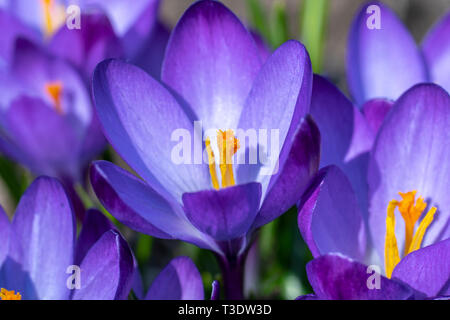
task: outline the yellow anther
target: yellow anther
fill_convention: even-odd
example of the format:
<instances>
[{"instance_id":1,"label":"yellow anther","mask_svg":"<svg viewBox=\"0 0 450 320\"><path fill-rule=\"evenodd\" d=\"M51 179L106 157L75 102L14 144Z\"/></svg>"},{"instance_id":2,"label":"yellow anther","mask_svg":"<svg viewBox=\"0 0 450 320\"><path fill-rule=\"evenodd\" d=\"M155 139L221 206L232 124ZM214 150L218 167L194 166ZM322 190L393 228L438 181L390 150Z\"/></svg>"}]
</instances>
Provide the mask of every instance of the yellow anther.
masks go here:
<instances>
[{"instance_id":1,"label":"yellow anther","mask_svg":"<svg viewBox=\"0 0 450 320\"><path fill-rule=\"evenodd\" d=\"M61 97L63 88L62 82L56 81L54 82L50 82L45 84L45 90L46 92L52 100L55 108L58 113L62 114L63 112Z\"/></svg>"},{"instance_id":2,"label":"yellow anther","mask_svg":"<svg viewBox=\"0 0 450 320\"><path fill-rule=\"evenodd\" d=\"M390 278L395 267L401 260L399 253L397 241L395 234L395 208L397 207L403 218L405 223L405 231L404 256L416 250L420 249L425 233L427 229L433 220L436 209L437 208L432 206L421 222L415 234L414 233L414 228L416 223L427 206L422 197L415 200L416 191L413 191L405 193L399 193L402 198L401 201L392 200L389 204L387 210L386 226L385 249L385 266L387 278Z\"/></svg>"},{"instance_id":3,"label":"yellow anther","mask_svg":"<svg viewBox=\"0 0 450 320\"><path fill-rule=\"evenodd\" d=\"M13 291L9 291L3 288L1 288L0 293L0 300L21 300L22 298L20 293L16 293L12 290Z\"/></svg>"},{"instance_id":4,"label":"yellow anther","mask_svg":"<svg viewBox=\"0 0 450 320\"><path fill-rule=\"evenodd\" d=\"M210 145L210 141L209 137L207 137L205 142L206 150L207 150L209 169L210 173L212 182L214 189L219 189L219 185L215 167L215 159L214 154Z\"/></svg>"},{"instance_id":5,"label":"yellow anther","mask_svg":"<svg viewBox=\"0 0 450 320\"><path fill-rule=\"evenodd\" d=\"M425 216L424 218L419 225L419 226L412 240L412 242L409 248L408 253L410 253L416 250L420 249L423 239L424 236L427 229L433 220L434 219L434 215L436 211L436 207L432 207Z\"/></svg>"},{"instance_id":6,"label":"yellow anther","mask_svg":"<svg viewBox=\"0 0 450 320\"><path fill-rule=\"evenodd\" d=\"M53 5L53 0L41 0L44 16L44 31L46 36L48 37L53 34L54 30L54 27L52 19L51 9Z\"/></svg>"},{"instance_id":7,"label":"yellow anther","mask_svg":"<svg viewBox=\"0 0 450 320\"><path fill-rule=\"evenodd\" d=\"M234 175L233 171L232 158L239 148L240 146L239 141L234 135L233 130L225 130L227 131L218 130L217 139L217 144L219 151L219 165L221 176L222 187L227 187L235 185ZM215 189L219 189L219 185L216 172L215 165L215 158L214 154L210 145L210 141L209 137L205 140L205 144L208 156L209 166L210 173L213 186Z\"/></svg>"},{"instance_id":8,"label":"yellow anther","mask_svg":"<svg viewBox=\"0 0 450 320\"><path fill-rule=\"evenodd\" d=\"M385 264L386 274L388 278L390 278L393 270L400 260L397 242L395 234L395 209L398 204L397 200L393 200L389 202L387 212L386 225L385 248Z\"/></svg>"}]
</instances>

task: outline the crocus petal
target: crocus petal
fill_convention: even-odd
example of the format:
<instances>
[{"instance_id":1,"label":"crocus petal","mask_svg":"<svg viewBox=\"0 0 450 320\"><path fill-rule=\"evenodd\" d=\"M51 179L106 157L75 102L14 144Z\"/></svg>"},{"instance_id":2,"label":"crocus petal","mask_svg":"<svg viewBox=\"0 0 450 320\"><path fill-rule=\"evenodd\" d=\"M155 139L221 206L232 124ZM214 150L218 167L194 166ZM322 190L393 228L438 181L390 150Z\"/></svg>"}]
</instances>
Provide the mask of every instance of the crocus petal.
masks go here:
<instances>
[{"instance_id":1,"label":"crocus petal","mask_svg":"<svg viewBox=\"0 0 450 320\"><path fill-rule=\"evenodd\" d=\"M175 238L193 242L202 247L206 246L204 242L200 239L202 235L188 222L186 218L175 213L171 205L144 182L123 169L120 168L111 163L104 161L95 161L91 167L90 174L91 183L96 194L100 201L110 213L122 223L137 231L160 238L167 239Z\"/></svg>"},{"instance_id":2,"label":"crocus petal","mask_svg":"<svg viewBox=\"0 0 450 320\"><path fill-rule=\"evenodd\" d=\"M362 110L364 116L373 133L376 134L381 126L387 114L391 108L393 104L393 102L389 100L383 99L373 99L368 101L363 105Z\"/></svg>"},{"instance_id":3,"label":"crocus petal","mask_svg":"<svg viewBox=\"0 0 450 320\"><path fill-rule=\"evenodd\" d=\"M1 205L0 206L0 231L3 236L3 241L0 241L0 267L6 257L8 251L9 243L10 222L8 217L4 211Z\"/></svg>"},{"instance_id":4,"label":"crocus petal","mask_svg":"<svg viewBox=\"0 0 450 320\"><path fill-rule=\"evenodd\" d=\"M59 29L52 37L48 45L48 50L56 55L69 61L78 68L82 70L86 80L89 80L96 65L101 61L108 58L117 58L123 56L123 50L119 39L116 35L107 17L102 14L82 14L80 18L82 22L82 28L78 29L70 29L65 26Z\"/></svg>"},{"instance_id":5,"label":"crocus petal","mask_svg":"<svg viewBox=\"0 0 450 320\"><path fill-rule=\"evenodd\" d=\"M400 200L399 192L409 192L415 190L430 206L436 206L438 209L433 222L428 228L424 238L423 247L450 236L450 199L447 194L450 189L450 133L448 129L450 125L450 98L447 92L435 84L421 84L412 88L403 95L393 106L380 130L371 155L368 179L369 187L370 211L369 222L374 243L380 256L384 256L384 245L387 209L388 203L394 199ZM400 213L396 212L396 237L401 251L404 244L404 225Z\"/></svg>"},{"instance_id":6,"label":"crocus petal","mask_svg":"<svg viewBox=\"0 0 450 320\"><path fill-rule=\"evenodd\" d=\"M379 289L375 287L369 290L369 276L375 276L372 272L368 272L368 267L360 263L343 256L336 254L329 254L313 260L307 264L306 269L309 281L315 293L320 299L343 300L400 300L413 298L416 294L411 288L398 282L389 279L379 274Z\"/></svg>"},{"instance_id":7,"label":"crocus petal","mask_svg":"<svg viewBox=\"0 0 450 320\"><path fill-rule=\"evenodd\" d=\"M318 169L320 158L320 133L314 122L310 117L306 117L302 121L294 138L289 155L277 180L267 194L264 200L259 213L252 227L257 228L273 220L285 212L298 201Z\"/></svg>"},{"instance_id":8,"label":"crocus petal","mask_svg":"<svg viewBox=\"0 0 450 320\"><path fill-rule=\"evenodd\" d=\"M20 238L23 251L23 259L20 263L29 276L32 283L26 284L34 287L36 291L36 296L27 295L28 291L24 289L25 299L67 299L70 293L66 286L67 275L65 270L73 263L75 235L76 236L74 217L69 200L62 186L55 178L41 177L34 181L21 198L14 217L12 225L14 231Z\"/></svg>"},{"instance_id":9,"label":"crocus petal","mask_svg":"<svg viewBox=\"0 0 450 320\"><path fill-rule=\"evenodd\" d=\"M368 158L367 153L373 145L374 136L370 128L361 114L344 95L339 89L326 79L318 75L314 75L313 90L311 104L311 114L319 129L321 136L321 159L320 166L336 165L344 172L350 181L358 199L362 213L366 216L367 206L367 186L366 175Z\"/></svg>"},{"instance_id":10,"label":"crocus petal","mask_svg":"<svg viewBox=\"0 0 450 320\"><path fill-rule=\"evenodd\" d=\"M131 289L132 277L134 269L133 257L127 243L117 231L111 230L105 233L94 245L87 253L80 267L81 272L80 276L81 282L81 288L73 291L73 300L121 300L126 299Z\"/></svg>"},{"instance_id":11,"label":"crocus petal","mask_svg":"<svg viewBox=\"0 0 450 320\"><path fill-rule=\"evenodd\" d=\"M5 116L5 130L11 143L23 153L27 157L14 159L31 168L36 174L45 174L55 176L67 175L72 176L76 174L77 154L79 143L75 133L68 120L51 107L47 105L39 98L31 98L22 96L13 101Z\"/></svg>"},{"instance_id":12,"label":"crocus petal","mask_svg":"<svg viewBox=\"0 0 450 320\"><path fill-rule=\"evenodd\" d=\"M244 164L237 166L237 182L242 183L254 181L262 182L263 198L270 184L274 183L278 174L282 169L291 149L301 118L305 116L309 109L312 86L312 71L309 56L304 46L297 41L290 40L279 47L266 62L259 72L245 105L239 123L239 129L246 130L257 130L261 141L249 141L247 146L245 137L240 139L241 147L236 156L238 160L243 157L247 157L247 152L258 152L259 160L257 164L251 164L249 160L239 162ZM266 142L261 138L260 129L266 130L267 135ZM274 138L273 132L277 133Z\"/></svg>"},{"instance_id":13,"label":"crocus petal","mask_svg":"<svg viewBox=\"0 0 450 320\"><path fill-rule=\"evenodd\" d=\"M222 241L229 240L243 236L249 229L254 220L259 208L259 203L261 195L261 185L258 183L248 183L250 184L240 185L225 188L218 190L209 190L183 194L183 202L186 215L193 225L203 232L209 235L218 241Z\"/></svg>"},{"instance_id":14,"label":"crocus petal","mask_svg":"<svg viewBox=\"0 0 450 320\"><path fill-rule=\"evenodd\" d=\"M143 280L139 270L139 268L135 258L135 264L132 283L131 289L133 293L137 298L137 299L142 300L144 299L144 295Z\"/></svg>"},{"instance_id":15,"label":"crocus petal","mask_svg":"<svg viewBox=\"0 0 450 320\"><path fill-rule=\"evenodd\" d=\"M168 44L162 70L162 80L180 94L189 104L206 129L225 129L236 128L242 108L261 63L258 50L251 36L235 15L219 1L197 1L186 11L174 29Z\"/></svg>"},{"instance_id":16,"label":"crocus petal","mask_svg":"<svg viewBox=\"0 0 450 320\"><path fill-rule=\"evenodd\" d=\"M204 300L204 290L201 276L197 268L190 258L186 257L179 257L172 260L161 272L153 282L146 296L145 300Z\"/></svg>"},{"instance_id":17,"label":"crocus petal","mask_svg":"<svg viewBox=\"0 0 450 320\"><path fill-rule=\"evenodd\" d=\"M333 166L324 168L320 171L309 189L302 198L302 202L299 205L298 225L303 238L310 249L314 257L333 252L338 252L359 261L364 261L365 249L366 242L363 221L355 195L348 180L339 168Z\"/></svg>"},{"instance_id":18,"label":"crocus petal","mask_svg":"<svg viewBox=\"0 0 450 320\"><path fill-rule=\"evenodd\" d=\"M406 283L415 289L426 294L428 297L443 296L450 295L450 238L413 252L404 257L395 268L392 275L392 279L398 279Z\"/></svg>"},{"instance_id":19,"label":"crocus petal","mask_svg":"<svg viewBox=\"0 0 450 320\"><path fill-rule=\"evenodd\" d=\"M450 33L450 10L428 33L422 45L425 58L430 74L431 80L440 85L450 93L450 42L447 40Z\"/></svg>"},{"instance_id":20,"label":"crocus petal","mask_svg":"<svg viewBox=\"0 0 450 320\"><path fill-rule=\"evenodd\" d=\"M413 38L397 16L386 6L378 2L370 2L362 7L352 23L348 44L347 67L348 84L353 97L359 106L373 98L387 98L395 101L402 93L415 84L428 81L425 65L421 53L417 47ZM376 24L378 19L380 24L378 30Z\"/></svg>"},{"instance_id":21,"label":"crocus petal","mask_svg":"<svg viewBox=\"0 0 450 320\"><path fill-rule=\"evenodd\" d=\"M100 211L93 209L87 211L82 226L82 228L77 240L75 256L75 263L78 264L82 261L86 254L89 250L100 237L107 231L114 229L114 227L110 220L103 214Z\"/></svg>"},{"instance_id":22,"label":"crocus petal","mask_svg":"<svg viewBox=\"0 0 450 320\"><path fill-rule=\"evenodd\" d=\"M177 102L163 86L139 68L117 60L108 60L99 64L94 72L93 89L98 116L104 130L105 136L126 162L158 192L169 198L174 196L176 200L181 200L181 193L211 188L211 182L206 164L178 163L173 159L174 134L178 137L177 133L183 134L183 139L188 139L189 148L194 135L194 125Z\"/></svg>"}]
</instances>

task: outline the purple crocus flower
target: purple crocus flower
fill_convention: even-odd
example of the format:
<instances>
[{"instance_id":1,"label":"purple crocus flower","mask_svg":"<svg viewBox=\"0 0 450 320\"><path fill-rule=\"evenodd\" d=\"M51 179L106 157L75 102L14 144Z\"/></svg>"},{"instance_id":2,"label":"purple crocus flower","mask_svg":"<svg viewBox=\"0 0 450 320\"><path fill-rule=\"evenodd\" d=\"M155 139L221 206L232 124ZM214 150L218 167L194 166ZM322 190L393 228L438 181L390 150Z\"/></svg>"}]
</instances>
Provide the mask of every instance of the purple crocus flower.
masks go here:
<instances>
[{"instance_id":1,"label":"purple crocus flower","mask_svg":"<svg viewBox=\"0 0 450 320\"><path fill-rule=\"evenodd\" d=\"M413 37L395 14L385 5L374 0L361 7L352 24L348 42L347 59L347 72L349 89L357 105L364 110L382 108L378 112L383 113L399 97L413 85L424 82L434 82L450 92L450 41L448 35L450 28L450 11L429 32L424 39L420 49L416 44ZM363 104L368 103L373 99L378 100L377 106L368 106ZM370 110L366 112L375 112Z\"/></svg>"},{"instance_id":2,"label":"purple crocus flower","mask_svg":"<svg viewBox=\"0 0 450 320\"><path fill-rule=\"evenodd\" d=\"M94 74L93 91L99 119L109 142L141 179L108 162L102 161L94 162L90 174L92 186L101 203L121 222L140 232L167 239L179 239L213 251L218 255L224 274L224 286L228 298L242 298L242 280L244 259L255 230L276 218L296 203L317 168L319 159L319 132L310 118L305 116L309 109L312 74L310 60L304 47L298 41L288 41L272 54L262 66L259 50L252 37L235 15L217 1L198 1L185 12L172 33L166 52L161 77L163 84L159 83L137 67L117 60L110 60L100 63ZM222 159L230 157L241 147L244 156L251 150L258 150L267 156L267 151L253 141L245 146L246 138L240 140L234 136L233 129L278 130L281 150L278 154L277 168L264 175L260 163L235 165ZM173 132L181 129L190 135L189 142L199 143L201 155L205 149L209 161L175 163L172 158ZM213 132L216 138L206 135L205 145L202 140L203 133L195 130L194 120L200 120L206 132ZM220 161L221 170L217 173L214 157Z\"/></svg>"},{"instance_id":3,"label":"purple crocus flower","mask_svg":"<svg viewBox=\"0 0 450 320\"><path fill-rule=\"evenodd\" d=\"M315 77L311 112L322 134L322 157L334 165L321 169L300 202L298 219L299 228L315 259L307 265L308 278L317 296L307 298L334 299L386 299L431 298L450 295L448 284L450 279L450 204L448 194L450 178L450 135L447 129L450 124L450 97L444 89L434 84L422 84L414 86L399 98L388 113L375 138L367 133L367 127L357 109L332 85L321 77ZM382 274L380 288L369 288L367 283L369 276L367 265L381 265L384 258L384 267L378 267ZM365 185L361 179L357 179L358 174L367 178ZM365 164L364 157L369 159L368 170Z\"/></svg>"},{"instance_id":4,"label":"purple crocus flower","mask_svg":"<svg viewBox=\"0 0 450 320\"><path fill-rule=\"evenodd\" d=\"M15 47L14 59L8 67L0 73L0 81L4 89L0 98L0 111L2 120L0 122L0 152L30 169L35 175L46 175L60 178L65 184L71 193L79 214L83 210L72 187L74 183L83 182L83 176L89 162L94 157L104 148L106 142L93 110L90 97L84 82L76 70L65 61L48 54L45 50L24 39L17 39Z\"/></svg>"},{"instance_id":5,"label":"purple crocus flower","mask_svg":"<svg viewBox=\"0 0 450 320\"><path fill-rule=\"evenodd\" d=\"M97 211L88 212L85 223L76 243L76 225L70 201L61 184L55 178L41 177L36 179L23 195L17 208L12 223L0 207L0 228L4 237L0 244L0 298L5 299L49 299L54 300L77 299L126 299L130 290L134 264L132 254L127 244L120 234L113 229L103 228L105 217ZM71 279L71 275L79 277ZM79 271L77 276L74 269Z\"/></svg>"}]
</instances>

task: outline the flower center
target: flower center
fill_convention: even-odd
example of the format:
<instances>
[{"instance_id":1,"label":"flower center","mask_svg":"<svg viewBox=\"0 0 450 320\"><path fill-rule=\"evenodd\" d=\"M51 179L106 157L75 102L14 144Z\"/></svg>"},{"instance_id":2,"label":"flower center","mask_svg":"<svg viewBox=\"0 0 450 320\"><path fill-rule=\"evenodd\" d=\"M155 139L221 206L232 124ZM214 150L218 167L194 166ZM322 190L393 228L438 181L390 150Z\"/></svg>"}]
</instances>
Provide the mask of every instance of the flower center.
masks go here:
<instances>
[{"instance_id":1,"label":"flower center","mask_svg":"<svg viewBox=\"0 0 450 320\"><path fill-rule=\"evenodd\" d=\"M46 92L52 100L55 108L58 113L62 114L63 112L61 100L61 93L62 95L63 86L61 82L60 81L57 81L53 82L49 82L45 84L45 90Z\"/></svg>"},{"instance_id":2,"label":"flower center","mask_svg":"<svg viewBox=\"0 0 450 320\"><path fill-rule=\"evenodd\" d=\"M41 0L41 3L43 11L43 15L44 19L43 24L44 33L47 38L51 36L63 22L65 18L65 10L64 6L58 5L54 5L54 0Z\"/></svg>"},{"instance_id":3,"label":"flower center","mask_svg":"<svg viewBox=\"0 0 450 320\"><path fill-rule=\"evenodd\" d=\"M1 288L0 293L0 300L22 300L21 294L19 293L15 293L14 290L10 291L7 290L3 288Z\"/></svg>"},{"instance_id":4,"label":"flower center","mask_svg":"<svg viewBox=\"0 0 450 320\"><path fill-rule=\"evenodd\" d=\"M402 198L400 201L394 200L390 200L387 210L386 226L385 249L385 267L387 277L390 278L395 267L401 260L399 253L395 232L395 210L397 207L405 223L405 237L404 256L420 248L426 231L433 220L437 208L432 206L420 223L415 233L414 230L415 225L427 205L421 196L415 201L416 190L405 193L399 193Z\"/></svg>"},{"instance_id":5,"label":"flower center","mask_svg":"<svg viewBox=\"0 0 450 320\"><path fill-rule=\"evenodd\" d=\"M239 141L234 135L234 131L230 129L225 131L218 130L217 139L217 143L219 151L219 165L221 177L222 186L223 188L235 185L232 162L232 156L236 153L240 146ZM209 168L212 182L214 188L218 190L219 186L215 165L215 156L210 144L210 139L211 138L207 137L205 143L206 148L208 157Z\"/></svg>"}]
</instances>

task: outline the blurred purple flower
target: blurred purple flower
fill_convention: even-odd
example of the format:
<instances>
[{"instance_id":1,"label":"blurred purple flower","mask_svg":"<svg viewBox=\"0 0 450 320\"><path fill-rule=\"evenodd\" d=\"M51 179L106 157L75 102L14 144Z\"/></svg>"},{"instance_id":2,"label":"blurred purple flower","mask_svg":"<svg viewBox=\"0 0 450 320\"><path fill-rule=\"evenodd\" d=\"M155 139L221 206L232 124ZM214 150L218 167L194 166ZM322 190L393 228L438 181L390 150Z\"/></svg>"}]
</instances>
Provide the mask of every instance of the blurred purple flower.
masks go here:
<instances>
[{"instance_id":1,"label":"blurred purple flower","mask_svg":"<svg viewBox=\"0 0 450 320\"><path fill-rule=\"evenodd\" d=\"M2 38L2 44L11 46L15 37L19 35L30 39L47 47L49 51L56 55L67 59L79 69L85 79L90 80L95 65L106 58L117 58L124 57L141 67L155 77L159 75L163 56L169 33L165 26L157 18L160 0L135 0L131 7L128 1L107 0L77 0L73 1L61 0L38 0L34 1L22 0L7 1L0 3L0 23L10 26L13 32ZM66 25L66 19L72 21L68 11L69 5L77 5L80 10L80 29L69 29Z\"/></svg>"},{"instance_id":2,"label":"blurred purple flower","mask_svg":"<svg viewBox=\"0 0 450 320\"><path fill-rule=\"evenodd\" d=\"M394 101L415 84L426 82L434 82L450 92L450 39L448 35L450 31L450 11L430 31L424 38L421 49L417 46L413 37L395 14L385 5L376 1L372 1L361 7L352 24L348 42L347 59L347 72L349 89L357 105L365 111L367 107L363 105L373 99L383 99L387 102ZM369 19L375 18L376 12L366 10L374 6L380 8L379 15L380 29L368 28ZM380 104L382 110L387 106ZM370 108L377 108L375 105Z\"/></svg>"},{"instance_id":3,"label":"blurred purple flower","mask_svg":"<svg viewBox=\"0 0 450 320\"><path fill-rule=\"evenodd\" d=\"M317 75L314 80L314 88L311 112L322 134L322 166L327 166L320 171L299 204L299 228L315 259L307 267L308 277L318 298L327 299L378 299L431 298L450 295L448 284L450 280L450 199L447 194L450 189L450 132L450 97L445 90L434 84L422 84L414 86L399 98L388 113L375 138L364 119L339 90ZM380 265L381 257L386 261L380 289L369 289L366 283L369 275L365 265Z\"/></svg>"},{"instance_id":4,"label":"blurred purple flower","mask_svg":"<svg viewBox=\"0 0 450 320\"><path fill-rule=\"evenodd\" d=\"M70 202L62 186L55 178L41 177L36 179L23 195L17 208L12 223L0 207L0 228L4 236L0 244L0 288L20 294L22 299L47 299L56 300L75 299L89 299L98 300L126 299L130 290L133 270L133 256L127 244L120 234L112 228L106 218L99 211L89 211L77 242L76 240L76 225ZM72 270L68 267L80 267L79 289L70 289Z\"/></svg>"},{"instance_id":5,"label":"blurred purple flower","mask_svg":"<svg viewBox=\"0 0 450 320\"><path fill-rule=\"evenodd\" d=\"M281 215L297 201L317 168L319 159L319 132L311 119L305 116L309 109L312 80L311 66L307 52L299 42L287 41L262 64L259 50L250 34L233 13L217 1L198 1L187 10L173 31L165 54L160 84L138 68L117 60L105 61L98 66L94 74L93 90L97 112L106 137L121 156L143 180L106 161L94 162L91 169L91 183L102 204L120 221L138 231L161 238L183 240L214 251L219 258L224 272L224 285L228 298L242 298L242 267L249 244L256 229ZM194 120L201 120L204 129L237 129L278 129L281 149L278 164L279 170L272 175L265 175L259 171L260 164L239 166L225 170L232 176L222 175L222 189L215 180L215 166L206 164L175 164L171 158L172 133L177 129L186 129L194 138ZM237 148L238 140L222 140L218 139L227 147L221 151ZM248 145L257 150L259 145Z\"/></svg>"},{"instance_id":6,"label":"blurred purple flower","mask_svg":"<svg viewBox=\"0 0 450 320\"><path fill-rule=\"evenodd\" d=\"M84 183L83 175L89 163L104 147L106 143L91 104L91 100L85 84L77 72L63 60L54 57L46 53L40 48L25 39L17 39L13 60L6 70L0 71L0 82L4 90L0 98L0 152L27 167L36 175L46 175L60 178L71 192L74 203L76 199L76 195L72 185L77 182ZM76 201L77 211L83 211L80 204Z\"/></svg>"}]
</instances>

